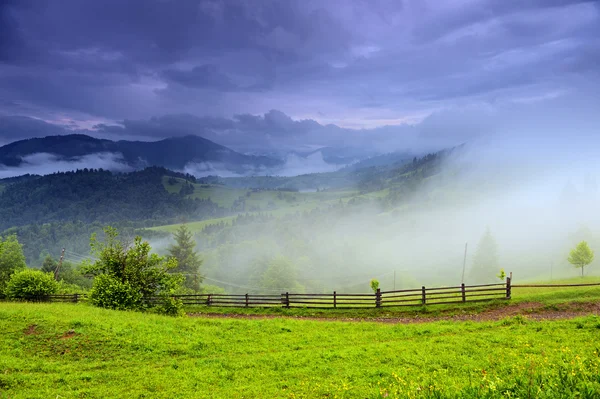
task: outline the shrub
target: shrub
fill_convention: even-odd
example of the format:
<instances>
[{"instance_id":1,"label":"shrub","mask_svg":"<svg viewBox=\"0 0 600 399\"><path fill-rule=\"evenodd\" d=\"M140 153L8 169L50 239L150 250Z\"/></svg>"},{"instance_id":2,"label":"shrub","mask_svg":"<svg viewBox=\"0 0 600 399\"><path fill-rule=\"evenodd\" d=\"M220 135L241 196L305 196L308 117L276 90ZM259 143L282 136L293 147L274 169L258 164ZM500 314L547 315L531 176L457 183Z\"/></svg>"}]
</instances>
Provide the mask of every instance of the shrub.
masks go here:
<instances>
[{"instance_id":1,"label":"shrub","mask_svg":"<svg viewBox=\"0 0 600 399\"><path fill-rule=\"evenodd\" d=\"M378 280L376 279L372 279L370 282L370 286L374 293L376 293L379 288L380 284Z\"/></svg>"},{"instance_id":2,"label":"shrub","mask_svg":"<svg viewBox=\"0 0 600 399\"><path fill-rule=\"evenodd\" d=\"M155 307L155 311L160 314L163 314L173 316L178 316L180 317L186 315L184 310L182 301L179 299L171 297L165 297L163 302L159 305Z\"/></svg>"},{"instance_id":3,"label":"shrub","mask_svg":"<svg viewBox=\"0 0 600 399\"><path fill-rule=\"evenodd\" d=\"M141 309L143 306L142 295L140 291L131 286L127 281L123 282L112 276L105 274L101 274L96 277L89 295L89 299L92 304L100 307L119 310L134 309Z\"/></svg>"},{"instance_id":4,"label":"shrub","mask_svg":"<svg viewBox=\"0 0 600 399\"><path fill-rule=\"evenodd\" d=\"M93 305L113 309L131 309L140 310L153 305L149 300L154 297L163 297L173 294L181 285L184 279L180 273L171 273L177 266L177 260L173 258L168 259L152 253L149 243L144 241L138 236L130 243L121 241L118 237L118 233L114 228L108 227L104 230L105 240L102 242L97 240L94 233L91 240L92 253L97 257L96 262L83 266L83 271L96 277L90 293L90 301Z\"/></svg>"},{"instance_id":5,"label":"shrub","mask_svg":"<svg viewBox=\"0 0 600 399\"><path fill-rule=\"evenodd\" d=\"M39 270L27 269L13 274L7 284L5 291L8 298L17 299L22 299L31 300L43 298L55 293L58 289L58 284L54 279L52 273L45 273Z\"/></svg>"}]
</instances>

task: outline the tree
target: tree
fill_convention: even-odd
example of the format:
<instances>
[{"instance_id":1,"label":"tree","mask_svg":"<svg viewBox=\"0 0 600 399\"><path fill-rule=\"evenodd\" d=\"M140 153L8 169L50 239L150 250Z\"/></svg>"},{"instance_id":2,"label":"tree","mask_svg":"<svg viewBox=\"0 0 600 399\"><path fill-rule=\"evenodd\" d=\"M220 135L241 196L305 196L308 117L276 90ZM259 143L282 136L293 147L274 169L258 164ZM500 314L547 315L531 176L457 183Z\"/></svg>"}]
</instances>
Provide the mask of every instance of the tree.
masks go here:
<instances>
[{"instance_id":1,"label":"tree","mask_svg":"<svg viewBox=\"0 0 600 399\"><path fill-rule=\"evenodd\" d=\"M8 298L32 300L42 298L55 293L58 289L58 283L55 281L52 273L46 273L39 270L30 269L26 269L12 274L5 291Z\"/></svg>"},{"instance_id":2,"label":"tree","mask_svg":"<svg viewBox=\"0 0 600 399\"><path fill-rule=\"evenodd\" d=\"M148 242L143 241L138 235L131 244L123 242L119 239L117 230L111 227L104 228L105 241L101 242L97 239L96 234L92 235L90 244L92 253L98 259L93 263L87 263L84 267L84 272L91 274L96 277L90 293L90 301L97 306L118 309L141 309L152 306L147 299L151 297L162 296L167 302L167 296L175 291L180 285L183 280L182 275L171 272L178 267L176 259L162 257L156 254L150 254L151 247Z\"/></svg>"},{"instance_id":3,"label":"tree","mask_svg":"<svg viewBox=\"0 0 600 399\"><path fill-rule=\"evenodd\" d=\"M371 279L370 284L370 286L374 293L377 293L377 291L379 288L380 283L379 282L377 279Z\"/></svg>"},{"instance_id":4,"label":"tree","mask_svg":"<svg viewBox=\"0 0 600 399\"><path fill-rule=\"evenodd\" d=\"M470 276L474 282L486 282L493 281L496 272L500 269L498 259L498 253L497 244L489 228L488 228L482 237L477 247L473 260L473 264L470 272Z\"/></svg>"},{"instance_id":5,"label":"tree","mask_svg":"<svg viewBox=\"0 0 600 399\"><path fill-rule=\"evenodd\" d=\"M594 252L590 248L586 241L582 241L569 253L568 261L577 268L581 268L581 276L584 277L584 267L588 265L593 262L594 258Z\"/></svg>"},{"instance_id":6,"label":"tree","mask_svg":"<svg viewBox=\"0 0 600 399\"><path fill-rule=\"evenodd\" d=\"M9 235L4 238L0 237L0 292L3 291L10 278L13 273L26 269L26 263L21 244L18 241L16 235Z\"/></svg>"},{"instance_id":7,"label":"tree","mask_svg":"<svg viewBox=\"0 0 600 399\"><path fill-rule=\"evenodd\" d=\"M58 261L48 254L45 257L42 264L41 269L44 272L50 272L54 273L58 264Z\"/></svg>"},{"instance_id":8,"label":"tree","mask_svg":"<svg viewBox=\"0 0 600 399\"><path fill-rule=\"evenodd\" d=\"M184 286L195 291L200 291L200 285L203 281L203 277L199 271L202 261L195 250L196 244L192 234L187 225L183 224L172 234L176 244L169 247L168 250L172 258L176 259L178 265L175 271L182 273L185 277Z\"/></svg>"},{"instance_id":9,"label":"tree","mask_svg":"<svg viewBox=\"0 0 600 399\"><path fill-rule=\"evenodd\" d=\"M296 272L294 264L287 258L283 256L276 256L269 261L267 267L262 276L261 286L265 289L272 290L290 290L301 291L304 289L298 283L296 279Z\"/></svg>"}]
</instances>

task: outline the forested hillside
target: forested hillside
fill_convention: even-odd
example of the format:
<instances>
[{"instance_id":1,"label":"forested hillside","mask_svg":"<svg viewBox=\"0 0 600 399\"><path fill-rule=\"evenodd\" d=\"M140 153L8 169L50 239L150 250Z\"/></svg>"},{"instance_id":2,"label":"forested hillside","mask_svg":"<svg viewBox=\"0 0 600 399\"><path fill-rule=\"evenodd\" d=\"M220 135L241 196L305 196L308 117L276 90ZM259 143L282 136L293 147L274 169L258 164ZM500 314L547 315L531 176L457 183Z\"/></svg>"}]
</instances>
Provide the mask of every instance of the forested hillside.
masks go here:
<instances>
[{"instance_id":1,"label":"forested hillside","mask_svg":"<svg viewBox=\"0 0 600 399\"><path fill-rule=\"evenodd\" d=\"M163 223L183 217L194 219L210 218L224 215L224 211L209 199L190 199L180 195L167 192L162 183L163 176L174 176L188 180L193 177L169 171L163 168L153 167L137 172L118 174L103 170L79 170L75 172L58 173L41 177L25 179L6 184L0 198L0 231L11 227L61 221L81 221L87 223L97 222L108 223L126 220L135 221L144 221L148 224L159 222Z\"/></svg>"}]
</instances>

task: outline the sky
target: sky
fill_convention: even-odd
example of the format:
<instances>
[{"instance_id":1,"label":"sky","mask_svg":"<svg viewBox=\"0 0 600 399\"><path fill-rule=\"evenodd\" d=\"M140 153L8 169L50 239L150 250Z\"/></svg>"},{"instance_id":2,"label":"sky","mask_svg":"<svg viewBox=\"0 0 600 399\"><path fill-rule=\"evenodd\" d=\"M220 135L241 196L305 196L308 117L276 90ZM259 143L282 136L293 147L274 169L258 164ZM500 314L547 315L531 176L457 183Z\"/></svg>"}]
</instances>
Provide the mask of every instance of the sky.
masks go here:
<instances>
[{"instance_id":1,"label":"sky","mask_svg":"<svg viewBox=\"0 0 600 399\"><path fill-rule=\"evenodd\" d=\"M243 152L343 146L367 147L379 151L407 148L433 149L459 143L498 126L515 126L512 120L542 122L551 128L543 134L565 135L565 129L552 130L558 120L568 120L568 129L585 120L598 121L594 105L599 103L596 89L600 86L600 4L596 1L542 0L521 1L501 0L327 0L171 0L0 0L0 143L36 136L82 132L101 137L152 140L178 135L198 134Z\"/></svg>"}]
</instances>

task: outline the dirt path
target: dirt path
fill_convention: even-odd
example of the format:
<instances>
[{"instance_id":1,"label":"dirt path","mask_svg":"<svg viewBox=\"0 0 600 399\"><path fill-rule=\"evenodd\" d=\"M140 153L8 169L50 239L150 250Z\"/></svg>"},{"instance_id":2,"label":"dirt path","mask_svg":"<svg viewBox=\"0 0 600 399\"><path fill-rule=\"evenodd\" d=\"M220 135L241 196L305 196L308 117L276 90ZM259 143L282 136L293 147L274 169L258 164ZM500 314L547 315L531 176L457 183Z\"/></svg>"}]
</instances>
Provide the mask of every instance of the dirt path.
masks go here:
<instances>
[{"instance_id":1,"label":"dirt path","mask_svg":"<svg viewBox=\"0 0 600 399\"><path fill-rule=\"evenodd\" d=\"M406 324L448 320L449 321L494 321L519 315L529 319L538 320L558 320L590 315L600 315L600 302L570 302L550 306L535 302L521 302L499 308L486 310L476 313L470 313L434 316L428 315L414 315L403 317L394 316L384 317L366 317L362 318L344 317L335 317L293 316L269 314L262 315L250 314L235 314L195 313L187 315L191 317L238 319L267 319L280 318L304 320L321 321L363 322L396 323Z\"/></svg>"}]
</instances>

